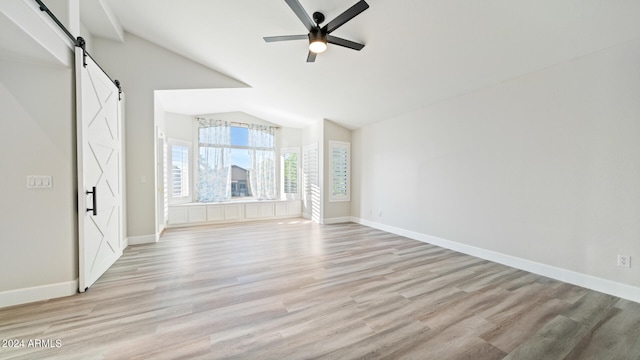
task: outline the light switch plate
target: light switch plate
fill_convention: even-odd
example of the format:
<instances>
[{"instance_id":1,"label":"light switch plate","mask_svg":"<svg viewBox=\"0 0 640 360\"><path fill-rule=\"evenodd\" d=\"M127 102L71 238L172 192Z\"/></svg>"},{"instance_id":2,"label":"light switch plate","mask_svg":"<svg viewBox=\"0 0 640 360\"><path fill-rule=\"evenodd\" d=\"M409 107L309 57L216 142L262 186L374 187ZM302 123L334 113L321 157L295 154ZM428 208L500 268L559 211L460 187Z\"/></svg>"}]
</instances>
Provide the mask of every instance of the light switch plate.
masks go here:
<instances>
[{"instance_id":1,"label":"light switch plate","mask_svg":"<svg viewBox=\"0 0 640 360\"><path fill-rule=\"evenodd\" d=\"M27 176L27 188L52 188L52 176L38 175L31 175Z\"/></svg>"}]
</instances>

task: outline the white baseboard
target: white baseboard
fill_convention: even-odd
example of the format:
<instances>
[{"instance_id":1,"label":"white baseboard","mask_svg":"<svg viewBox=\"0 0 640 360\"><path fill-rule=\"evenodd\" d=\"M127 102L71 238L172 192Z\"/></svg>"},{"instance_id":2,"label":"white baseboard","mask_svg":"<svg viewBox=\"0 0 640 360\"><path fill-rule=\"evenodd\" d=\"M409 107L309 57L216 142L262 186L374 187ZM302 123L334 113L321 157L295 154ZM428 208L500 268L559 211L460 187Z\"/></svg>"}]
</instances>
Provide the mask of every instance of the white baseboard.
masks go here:
<instances>
[{"instance_id":1,"label":"white baseboard","mask_svg":"<svg viewBox=\"0 0 640 360\"><path fill-rule=\"evenodd\" d=\"M640 288L633 286L553 266L528 260L497 252L455 242L448 240L400 228L368 220L355 217L351 217L351 221L360 224L377 229L427 243L501 264L568 283L604 293L636 302L640 302Z\"/></svg>"},{"instance_id":2,"label":"white baseboard","mask_svg":"<svg viewBox=\"0 0 640 360\"><path fill-rule=\"evenodd\" d=\"M58 283L18 289L0 292L0 308L5 307L22 304L68 296L78 293L78 279L71 281Z\"/></svg>"},{"instance_id":3,"label":"white baseboard","mask_svg":"<svg viewBox=\"0 0 640 360\"><path fill-rule=\"evenodd\" d=\"M335 224L343 223L352 222L352 217L348 216L346 217L341 217L327 218L323 219L323 224L328 224L326 225Z\"/></svg>"},{"instance_id":4,"label":"white baseboard","mask_svg":"<svg viewBox=\"0 0 640 360\"><path fill-rule=\"evenodd\" d=\"M128 245L137 245L144 244L153 243L157 242L159 238L159 234L154 234L150 235L146 235L140 236L128 237L127 240Z\"/></svg>"}]
</instances>

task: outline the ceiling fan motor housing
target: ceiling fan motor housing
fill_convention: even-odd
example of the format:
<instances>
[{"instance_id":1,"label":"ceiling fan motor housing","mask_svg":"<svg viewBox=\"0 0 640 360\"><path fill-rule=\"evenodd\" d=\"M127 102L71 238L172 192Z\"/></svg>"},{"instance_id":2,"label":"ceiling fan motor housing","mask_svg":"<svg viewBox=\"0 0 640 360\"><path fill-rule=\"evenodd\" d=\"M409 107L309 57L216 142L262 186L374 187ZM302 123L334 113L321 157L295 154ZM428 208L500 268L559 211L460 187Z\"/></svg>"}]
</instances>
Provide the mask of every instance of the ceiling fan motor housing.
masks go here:
<instances>
[{"instance_id":1,"label":"ceiling fan motor housing","mask_svg":"<svg viewBox=\"0 0 640 360\"><path fill-rule=\"evenodd\" d=\"M310 42L316 41L318 40L322 40L326 42L326 33L322 31L322 29L318 27L311 30L308 35L309 37Z\"/></svg>"}]
</instances>

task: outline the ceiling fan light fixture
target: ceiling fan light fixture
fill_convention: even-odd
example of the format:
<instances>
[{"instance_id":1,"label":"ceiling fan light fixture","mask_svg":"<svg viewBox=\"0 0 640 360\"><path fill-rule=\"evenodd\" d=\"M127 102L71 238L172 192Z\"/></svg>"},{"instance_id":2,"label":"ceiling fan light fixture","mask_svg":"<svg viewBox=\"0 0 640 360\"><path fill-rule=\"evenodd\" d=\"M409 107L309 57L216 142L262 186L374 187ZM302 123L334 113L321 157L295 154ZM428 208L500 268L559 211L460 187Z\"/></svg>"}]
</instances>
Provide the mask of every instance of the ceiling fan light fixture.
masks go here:
<instances>
[{"instance_id":1,"label":"ceiling fan light fixture","mask_svg":"<svg viewBox=\"0 0 640 360\"><path fill-rule=\"evenodd\" d=\"M312 30L309 34L309 51L314 52L312 53L318 54L324 52L327 48L327 39L325 35L320 28L317 28Z\"/></svg>"},{"instance_id":2,"label":"ceiling fan light fixture","mask_svg":"<svg viewBox=\"0 0 640 360\"><path fill-rule=\"evenodd\" d=\"M324 52L327 48L327 41L321 38L319 38L311 41L309 45L309 50L314 53L318 54Z\"/></svg>"}]
</instances>

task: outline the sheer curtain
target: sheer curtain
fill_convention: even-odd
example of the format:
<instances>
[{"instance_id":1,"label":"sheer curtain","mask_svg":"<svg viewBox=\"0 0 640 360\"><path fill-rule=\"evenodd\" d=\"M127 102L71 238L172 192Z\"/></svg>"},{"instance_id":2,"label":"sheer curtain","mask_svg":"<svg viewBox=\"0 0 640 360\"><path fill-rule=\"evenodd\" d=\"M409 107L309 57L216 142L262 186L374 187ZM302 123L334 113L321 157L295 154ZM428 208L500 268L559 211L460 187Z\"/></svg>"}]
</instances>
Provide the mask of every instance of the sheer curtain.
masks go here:
<instances>
[{"instance_id":1,"label":"sheer curtain","mask_svg":"<svg viewBox=\"0 0 640 360\"><path fill-rule=\"evenodd\" d=\"M197 195L197 201L202 202L217 202L231 199L231 162L230 151L231 137L230 126L228 122L219 120L198 119L199 123L198 135L199 147L199 161Z\"/></svg>"},{"instance_id":2,"label":"sheer curtain","mask_svg":"<svg viewBox=\"0 0 640 360\"><path fill-rule=\"evenodd\" d=\"M275 171L275 148L274 144L275 132L275 127L256 125L250 125L248 135L249 149L251 163L249 171L251 192L256 199L276 199Z\"/></svg>"}]
</instances>

